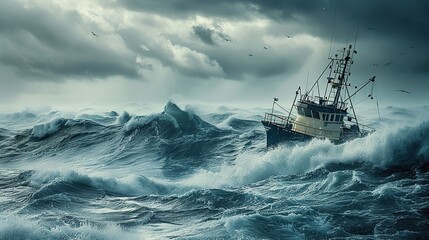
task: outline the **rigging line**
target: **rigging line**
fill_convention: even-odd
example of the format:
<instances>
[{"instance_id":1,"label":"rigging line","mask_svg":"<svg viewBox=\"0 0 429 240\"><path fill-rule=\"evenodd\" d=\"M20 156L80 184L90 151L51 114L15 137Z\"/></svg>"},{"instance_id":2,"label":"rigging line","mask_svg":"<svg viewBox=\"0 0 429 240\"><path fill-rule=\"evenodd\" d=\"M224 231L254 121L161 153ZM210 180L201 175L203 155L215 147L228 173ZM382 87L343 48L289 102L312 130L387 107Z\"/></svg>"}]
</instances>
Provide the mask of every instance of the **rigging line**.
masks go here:
<instances>
[{"instance_id":1,"label":"rigging line","mask_svg":"<svg viewBox=\"0 0 429 240\"><path fill-rule=\"evenodd\" d=\"M365 82L362 83L357 85L352 86L356 88L361 86L367 83Z\"/></svg>"},{"instance_id":2,"label":"rigging line","mask_svg":"<svg viewBox=\"0 0 429 240\"><path fill-rule=\"evenodd\" d=\"M317 79L316 82L315 82L307 93L311 92L314 87L316 84L324 74L329 67L330 65L330 63L329 63Z\"/></svg>"},{"instance_id":3,"label":"rigging line","mask_svg":"<svg viewBox=\"0 0 429 240\"><path fill-rule=\"evenodd\" d=\"M350 99L349 103L350 102L351 109L352 109L356 124L359 130L359 125L356 114L352 101ZM346 89L347 94L349 97L348 99L352 98L351 97L348 89L346 86L345 90ZM344 101L345 102L348 100ZM360 130L359 131L360 133Z\"/></svg>"},{"instance_id":4,"label":"rigging line","mask_svg":"<svg viewBox=\"0 0 429 240\"><path fill-rule=\"evenodd\" d=\"M307 89L308 85L309 75L310 69L308 68L307 76L305 90L306 88L306 93L308 93L312 90L313 86L308 92Z\"/></svg>"},{"instance_id":5,"label":"rigging line","mask_svg":"<svg viewBox=\"0 0 429 240\"><path fill-rule=\"evenodd\" d=\"M376 102L377 108L379 119L380 123L381 122L381 118L380 114L378 101Z\"/></svg>"},{"instance_id":6,"label":"rigging line","mask_svg":"<svg viewBox=\"0 0 429 240\"><path fill-rule=\"evenodd\" d=\"M294 116L294 114L293 114L289 111L287 110L277 103L275 103L276 105L286 112Z\"/></svg>"},{"instance_id":7,"label":"rigging line","mask_svg":"<svg viewBox=\"0 0 429 240\"><path fill-rule=\"evenodd\" d=\"M347 101L348 100L355 95L368 84L375 81L375 76L374 76L368 80L362 87L357 90L351 95L349 93L349 98L344 101ZM346 88L347 90L349 89L347 88Z\"/></svg>"},{"instance_id":8,"label":"rigging line","mask_svg":"<svg viewBox=\"0 0 429 240\"><path fill-rule=\"evenodd\" d=\"M367 97L366 97L360 101L354 104L354 106L356 106L367 99L371 97L369 96Z\"/></svg>"},{"instance_id":9,"label":"rigging line","mask_svg":"<svg viewBox=\"0 0 429 240\"><path fill-rule=\"evenodd\" d=\"M356 87L354 88L360 87L366 84L368 84L368 80L366 81L356 85L348 85L354 87ZM375 85L375 82L374 83Z\"/></svg>"},{"instance_id":10,"label":"rigging line","mask_svg":"<svg viewBox=\"0 0 429 240\"><path fill-rule=\"evenodd\" d=\"M334 60L331 59L331 60L328 66L330 69L330 71L328 77L328 84L326 84L324 96L323 96L326 100L327 96L326 93L327 95L328 86L330 82L332 77L330 76L332 76L333 66Z\"/></svg>"},{"instance_id":11,"label":"rigging line","mask_svg":"<svg viewBox=\"0 0 429 240\"><path fill-rule=\"evenodd\" d=\"M318 94L319 98L321 96L320 91L320 87L318 82L317 81L317 86Z\"/></svg>"},{"instance_id":12,"label":"rigging line","mask_svg":"<svg viewBox=\"0 0 429 240\"><path fill-rule=\"evenodd\" d=\"M379 111L378 97L377 86L375 84L377 83L374 83L375 89L375 93L376 101L377 109L380 122L381 121L380 110Z\"/></svg>"}]
</instances>

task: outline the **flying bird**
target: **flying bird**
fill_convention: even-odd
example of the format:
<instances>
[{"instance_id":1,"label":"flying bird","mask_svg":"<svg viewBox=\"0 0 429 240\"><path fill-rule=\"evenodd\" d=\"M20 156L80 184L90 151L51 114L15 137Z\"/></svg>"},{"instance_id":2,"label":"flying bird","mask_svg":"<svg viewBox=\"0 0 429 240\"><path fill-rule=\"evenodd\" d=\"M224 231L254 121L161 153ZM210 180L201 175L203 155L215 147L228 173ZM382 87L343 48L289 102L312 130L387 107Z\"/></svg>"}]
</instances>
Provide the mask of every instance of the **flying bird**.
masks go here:
<instances>
[{"instance_id":1,"label":"flying bird","mask_svg":"<svg viewBox=\"0 0 429 240\"><path fill-rule=\"evenodd\" d=\"M293 38L293 36L289 35L284 35L288 38Z\"/></svg>"},{"instance_id":2,"label":"flying bird","mask_svg":"<svg viewBox=\"0 0 429 240\"><path fill-rule=\"evenodd\" d=\"M250 54L249 52L248 56L252 57L253 55L254 54Z\"/></svg>"},{"instance_id":3,"label":"flying bird","mask_svg":"<svg viewBox=\"0 0 429 240\"><path fill-rule=\"evenodd\" d=\"M377 29L373 27L368 27L369 31L370 29L371 31Z\"/></svg>"},{"instance_id":4,"label":"flying bird","mask_svg":"<svg viewBox=\"0 0 429 240\"><path fill-rule=\"evenodd\" d=\"M99 37L98 35L91 31L91 32L94 36Z\"/></svg>"},{"instance_id":5,"label":"flying bird","mask_svg":"<svg viewBox=\"0 0 429 240\"><path fill-rule=\"evenodd\" d=\"M268 47L264 46L263 49L268 50Z\"/></svg>"},{"instance_id":6,"label":"flying bird","mask_svg":"<svg viewBox=\"0 0 429 240\"><path fill-rule=\"evenodd\" d=\"M410 92L406 90L398 89L400 90L396 90L396 91L405 93L410 94Z\"/></svg>"},{"instance_id":7,"label":"flying bird","mask_svg":"<svg viewBox=\"0 0 429 240\"><path fill-rule=\"evenodd\" d=\"M393 61L389 62L388 62L382 65L382 66L386 66L390 65L394 63ZM381 66L380 65L375 63L373 64L372 65L372 66L377 67Z\"/></svg>"},{"instance_id":8,"label":"flying bird","mask_svg":"<svg viewBox=\"0 0 429 240\"><path fill-rule=\"evenodd\" d=\"M230 39L226 38L223 39L228 42L231 41Z\"/></svg>"}]
</instances>

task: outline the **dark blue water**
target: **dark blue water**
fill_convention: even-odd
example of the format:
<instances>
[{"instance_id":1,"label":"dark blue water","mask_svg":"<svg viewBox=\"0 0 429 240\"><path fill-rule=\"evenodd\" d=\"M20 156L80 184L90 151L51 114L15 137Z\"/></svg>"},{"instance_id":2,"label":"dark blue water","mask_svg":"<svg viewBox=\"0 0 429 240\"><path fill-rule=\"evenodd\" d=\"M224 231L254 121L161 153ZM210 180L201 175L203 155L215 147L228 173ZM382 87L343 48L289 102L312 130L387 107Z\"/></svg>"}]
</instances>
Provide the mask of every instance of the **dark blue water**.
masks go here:
<instances>
[{"instance_id":1,"label":"dark blue water","mask_svg":"<svg viewBox=\"0 0 429 240\"><path fill-rule=\"evenodd\" d=\"M78 113L52 111L47 113L22 112L0 115L0 239L426 239L429 235L429 121L426 107L416 108L411 111L397 108L385 108L385 119L373 121L377 131L368 137L337 145L321 140L265 151L265 132L260 122L264 111L256 109L249 110L220 107L211 111L204 111L192 106L185 106L183 110L171 102L157 113L144 114L86 111Z\"/></svg>"}]
</instances>

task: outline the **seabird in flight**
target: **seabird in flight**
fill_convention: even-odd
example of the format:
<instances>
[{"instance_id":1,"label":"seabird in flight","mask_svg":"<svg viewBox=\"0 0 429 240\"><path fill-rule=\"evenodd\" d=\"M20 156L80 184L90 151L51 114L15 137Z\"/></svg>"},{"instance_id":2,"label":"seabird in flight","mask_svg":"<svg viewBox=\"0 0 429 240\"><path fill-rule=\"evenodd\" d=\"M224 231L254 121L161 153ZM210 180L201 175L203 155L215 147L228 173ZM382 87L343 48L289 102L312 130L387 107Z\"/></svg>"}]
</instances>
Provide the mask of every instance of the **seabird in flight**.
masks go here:
<instances>
[{"instance_id":1,"label":"seabird in flight","mask_svg":"<svg viewBox=\"0 0 429 240\"><path fill-rule=\"evenodd\" d=\"M94 36L99 37L98 35L91 31L91 32Z\"/></svg>"},{"instance_id":2,"label":"seabird in flight","mask_svg":"<svg viewBox=\"0 0 429 240\"><path fill-rule=\"evenodd\" d=\"M396 91L405 93L410 94L410 92L406 90L398 89L400 90L396 90Z\"/></svg>"}]
</instances>

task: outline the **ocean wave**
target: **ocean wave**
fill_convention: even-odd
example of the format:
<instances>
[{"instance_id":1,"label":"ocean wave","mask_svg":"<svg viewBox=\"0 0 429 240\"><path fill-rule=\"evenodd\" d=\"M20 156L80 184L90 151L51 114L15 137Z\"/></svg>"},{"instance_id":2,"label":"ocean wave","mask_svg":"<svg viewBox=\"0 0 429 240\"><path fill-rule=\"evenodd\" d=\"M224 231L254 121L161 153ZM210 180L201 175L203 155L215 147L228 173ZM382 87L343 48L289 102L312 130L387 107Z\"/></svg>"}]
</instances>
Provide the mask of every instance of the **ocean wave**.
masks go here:
<instances>
[{"instance_id":1,"label":"ocean wave","mask_svg":"<svg viewBox=\"0 0 429 240\"><path fill-rule=\"evenodd\" d=\"M115 112L110 112L108 113L103 114L105 115L93 114L83 113L79 114L74 117L74 120L87 120L103 125L110 125L116 123L117 119L117 113Z\"/></svg>"},{"instance_id":2,"label":"ocean wave","mask_svg":"<svg viewBox=\"0 0 429 240\"><path fill-rule=\"evenodd\" d=\"M258 127L262 128L262 127L259 121L237 118L237 117L233 115L228 117L221 122L216 125L218 128L225 129L231 129L239 131L245 131L251 129L258 128Z\"/></svg>"},{"instance_id":3,"label":"ocean wave","mask_svg":"<svg viewBox=\"0 0 429 240\"><path fill-rule=\"evenodd\" d=\"M264 129L259 122L258 110L248 112L240 109L221 109L206 113L204 109L180 108L170 101L161 112L143 116L125 111L96 113L94 109L86 109L76 113L53 112L11 122L0 129L0 160L3 168L0 172L0 239L106 239L159 238L204 239L208 237L230 239L297 238L351 238L422 239L427 233L428 157L428 119L413 119L413 123L395 120L379 123L377 131L366 137L337 145L325 140L316 139L303 143L285 145L273 150L266 150Z\"/></svg>"},{"instance_id":4,"label":"ocean wave","mask_svg":"<svg viewBox=\"0 0 429 240\"><path fill-rule=\"evenodd\" d=\"M0 128L0 141L2 140L10 137L14 135L13 134L12 131L2 128Z\"/></svg>"},{"instance_id":5,"label":"ocean wave","mask_svg":"<svg viewBox=\"0 0 429 240\"><path fill-rule=\"evenodd\" d=\"M169 191L169 186L157 182L141 175L132 175L117 178L111 177L95 176L74 171L58 172L60 171L52 171L48 172L44 171L35 171L28 180L30 185L34 187L39 187L39 190L35 191L31 198L32 200L42 199L48 196L60 193L71 193L75 191L80 191L89 190L96 193L99 191L130 196L135 196L157 194L164 194Z\"/></svg>"},{"instance_id":6,"label":"ocean wave","mask_svg":"<svg viewBox=\"0 0 429 240\"><path fill-rule=\"evenodd\" d=\"M333 232L338 231L338 229L333 229L327 220L323 215L321 216L316 213L310 214L307 212L286 214L273 214L268 216L257 213L230 217L225 219L225 228L228 233L229 237L236 239L261 239L265 238L272 239L277 239L280 235L282 239L303 239L307 238L312 239L316 239L327 238L327 236L334 235ZM275 222L278 227L274 228L267 227L273 224Z\"/></svg>"},{"instance_id":7,"label":"ocean wave","mask_svg":"<svg viewBox=\"0 0 429 240\"><path fill-rule=\"evenodd\" d=\"M169 101L161 114L154 114L147 116L134 116L125 123L124 128L125 132L129 134L136 130L142 131L145 134L156 135L165 138L170 138L185 135L197 134L199 131L212 130L216 130L216 127L206 122L196 115L182 110L175 104Z\"/></svg>"},{"instance_id":8,"label":"ocean wave","mask_svg":"<svg viewBox=\"0 0 429 240\"><path fill-rule=\"evenodd\" d=\"M119 116L117 115L115 116L118 116L118 117L116 121L117 124L122 125L123 125L128 122L131 118L130 114L127 112L125 111L120 115Z\"/></svg>"},{"instance_id":9,"label":"ocean wave","mask_svg":"<svg viewBox=\"0 0 429 240\"><path fill-rule=\"evenodd\" d=\"M76 119L56 118L51 121L46 123L33 126L30 136L33 139L39 140L43 140L49 137L58 133L62 132L63 129L68 129L72 130L68 132L64 132L66 136L80 134L86 135L95 131L95 133L99 133L100 130L106 128L105 126L99 123L95 122L91 120L81 119Z\"/></svg>"},{"instance_id":10,"label":"ocean wave","mask_svg":"<svg viewBox=\"0 0 429 240\"><path fill-rule=\"evenodd\" d=\"M336 145L327 140L315 139L309 142L291 146L287 145L263 153L245 152L238 155L233 165L227 164L222 166L217 170L202 169L188 178L182 180L182 184L205 187L217 187L248 184L266 179L272 176L304 174L326 167L333 163L344 163L350 169L355 169L364 163L373 167L386 170L399 168L412 170L422 168L426 169L429 162L429 122L423 122L414 126L393 127L388 126L364 138L357 139L340 145Z\"/></svg>"},{"instance_id":11,"label":"ocean wave","mask_svg":"<svg viewBox=\"0 0 429 240\"><path fill-rule=\"evenodd\" d=\"M174 118L168 115L158 114L147 116L133 116L125 123L124 128L125 133L130 134L136 130L141 131L145 134L160 136L165 137L171 137L179 134L179 127L177 123Z\"/></svg>"},{"instance_id":12,"label":"ocean wave","mask_svg":"<svg viewBox=\"0 0 429 240\"><path fill-rule=\"evenodd\" d=\"M164 108L163 114L166 114L172 116L175 120L177 124L182 131L187 134L191 134L201 129L214 128L216 128L214 126L205 121L201 119L198 115L181 110L177 105L171 102L168 102Z\"/></svg>"},{"instance_id":13,"label":"ocean wave","mask_svg":"<svg viewBox=\"0 0 429 240\"><path fill-rule=\"evenodd\" d=\"M75 226L71 224L57 224L56 226L48 227L42 222L33 218L9 214L3 214L0 218L0 240L18 239L16 240L25 239L101 239L111 240L122 239L141 239L137 235L130 232L113 223L93 223L86 221L83 219Z\"/></svg>"},{"instance_id":14,"label":"ocean wave","mask_svg":"<svg viewBox=\"0 0 429 240\"><path fill-rule=\"evenodd\" d=\"M31 134L31 136L38 139L42 139L47 137L57 132L60 128L66 124L67 120L68 119L60 118L59 119L55 119L50 122L44 124L36 125L33 128Z\"/></svg>"}]
</instances>

